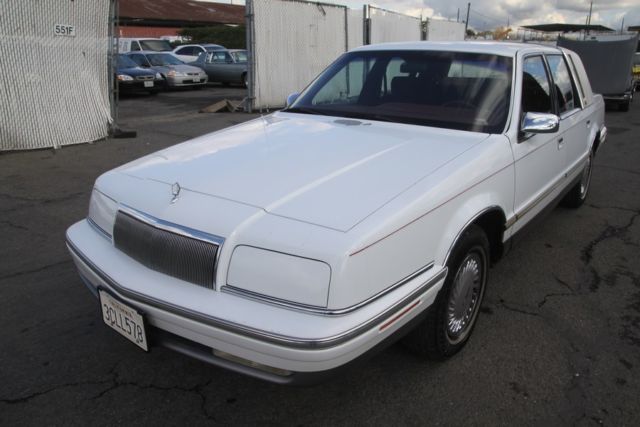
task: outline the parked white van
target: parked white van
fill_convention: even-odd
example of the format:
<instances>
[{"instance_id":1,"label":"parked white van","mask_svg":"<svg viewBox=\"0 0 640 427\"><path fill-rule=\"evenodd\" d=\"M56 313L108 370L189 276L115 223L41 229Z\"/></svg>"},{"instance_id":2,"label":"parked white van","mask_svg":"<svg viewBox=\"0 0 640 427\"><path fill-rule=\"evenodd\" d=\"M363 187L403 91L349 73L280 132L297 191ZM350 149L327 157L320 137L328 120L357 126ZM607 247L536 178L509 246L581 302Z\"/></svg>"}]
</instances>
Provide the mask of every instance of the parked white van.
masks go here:
<instances>
[{"instance_id":1,"label":"parked white van","mask_svg":"<svg viewBox=\"0 0 640 427\"><path fill-rule=\"evenodd\" d=\"M118 43L119 53L126 53L132 51L163 51L171 52L173 49L168 40L153 38L119 38Z\"/></svg>"}]
</instances>

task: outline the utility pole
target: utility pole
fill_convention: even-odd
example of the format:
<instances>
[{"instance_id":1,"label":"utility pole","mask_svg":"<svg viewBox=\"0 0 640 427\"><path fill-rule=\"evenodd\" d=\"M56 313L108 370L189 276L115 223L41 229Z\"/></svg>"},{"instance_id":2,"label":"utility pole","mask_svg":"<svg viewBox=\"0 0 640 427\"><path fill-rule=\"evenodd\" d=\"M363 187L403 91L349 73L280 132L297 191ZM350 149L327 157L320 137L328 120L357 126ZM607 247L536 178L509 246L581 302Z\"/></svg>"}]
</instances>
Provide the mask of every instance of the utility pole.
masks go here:
<instances>
[{"instance_id":1,"label":"utility pole","mask_svg":"<svg viewBox=\"0 0 640 427\"><path fill-rule=\"evenodd\" d=\"M590 3L590 8L588 17L587 21L587 25L591 25L592 10L593 2L592 0Z\"/></svg>"},{"instance_id":2,"label":"utility pole","mask_svg":"<svg viewBox=\"0 0 640 427\"><path fill-rule=\"evenodd\" d=\"M460 12L460 8L458 8L457 11L457 21L455 22L459 22Z\"/></svg>"},{"instance_id":3,"label":"utility pole","mask_svg":"<svg viewBox=\"0 0 640 427\"><path fill-rule=\"evenodd\" d=\"M624 29L624 21L625 19L623 15L620 31L620 34L622 34Z\"/></svg>"},{"instance_id":4,"label":"utility pole","mask_svg":"<svg viewBox=\"0 0 640 427\"><path fill-rule=\"evenodd\" d=\"M467 32L469 20L470 8L470 1L468 4L466 17L465 26L465 38Z\"/></svg>"}]
</instances>

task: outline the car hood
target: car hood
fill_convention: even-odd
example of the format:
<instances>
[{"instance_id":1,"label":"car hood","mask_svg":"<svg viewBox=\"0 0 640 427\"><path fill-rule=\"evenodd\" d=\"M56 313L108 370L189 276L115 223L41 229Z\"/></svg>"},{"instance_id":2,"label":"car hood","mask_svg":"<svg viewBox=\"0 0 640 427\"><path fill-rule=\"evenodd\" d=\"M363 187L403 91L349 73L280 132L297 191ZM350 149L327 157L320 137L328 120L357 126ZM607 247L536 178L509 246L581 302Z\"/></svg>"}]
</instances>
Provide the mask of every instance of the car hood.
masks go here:
<instances>
[{"instance_id":1,"label":"car hood","mask_svg":"<svg viewBox=\"0 0 640 427\"><path fill-rule=\"evenodd\" d=\"M118 68L117 70L117 74L124 74L132 76L148 76L150 75L155 77L156 72L148 69L146 69L139 67L132 67L130 68Z\"/></svg>"},{"instance_id":2,"label":"car hood","mask_svg":"<svg viewBox=\"0 0 640 427\"><path fill-rule=\"evenodd\" d=\"M171 185L178 182L181 188L257 207L273 214L341 231L347 231L389 201L488 136L483 134L392 123L364 121L281 112L195 139L150 155L118 168L118 172Z\"/></svg>"},{"instance_id":3,"label":"car hood","mask_svg":"<svg viewBox=\"0 0 640 427\"><path fill-rule=\"evenodd\" d=\"M188 72L193 73L198 73L203 71L199 68L194 66L183 64L177 65L154 66L152 68L157 71L164 73L169 72L167 71L173 70L186 73Z\"/></svg>"}]
</instances>

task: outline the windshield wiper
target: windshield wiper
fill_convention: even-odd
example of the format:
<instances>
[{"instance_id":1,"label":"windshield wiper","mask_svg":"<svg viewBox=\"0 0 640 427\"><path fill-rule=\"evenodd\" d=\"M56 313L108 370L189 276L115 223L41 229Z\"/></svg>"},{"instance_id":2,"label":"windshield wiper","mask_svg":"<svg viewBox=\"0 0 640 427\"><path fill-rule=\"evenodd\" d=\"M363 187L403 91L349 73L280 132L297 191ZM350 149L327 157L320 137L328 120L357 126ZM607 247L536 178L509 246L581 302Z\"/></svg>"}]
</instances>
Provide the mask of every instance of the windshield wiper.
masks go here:
<instances>
[{"instance_id":1,"label":"windshield wiper","mask_svg":"<svg viewBox=\"0 0 640 427\"><path fill-rule=\"evenodd\" d=\"M327 115L327 113L320 110L307 107L294 107L292 108L287 108L282 111L286 112L299 113L306 114L310 114Z\"/></svg>"}]
</instances>

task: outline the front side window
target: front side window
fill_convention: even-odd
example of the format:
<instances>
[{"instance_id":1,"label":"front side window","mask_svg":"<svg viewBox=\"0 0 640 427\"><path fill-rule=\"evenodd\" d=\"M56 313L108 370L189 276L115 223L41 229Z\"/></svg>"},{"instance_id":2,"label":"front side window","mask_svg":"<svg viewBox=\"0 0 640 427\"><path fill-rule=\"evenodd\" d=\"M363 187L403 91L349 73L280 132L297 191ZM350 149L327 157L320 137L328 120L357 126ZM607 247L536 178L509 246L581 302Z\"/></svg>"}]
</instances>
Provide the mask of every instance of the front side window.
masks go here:
<instances>
[{"instance_id":1,"label":"front side window","mask_svg":"<svg viewBox=\"0 0 640 427\"><path fill-rule=\"evenodd\" d=\"M555 90L558 107L558 113L561 114L567 111L574 109L577 96L575 93L570 74L567 66L562 55L547 55L547 60L555 86Z\"/></svg>"},{"instance_id":2,"label":"front side window","mask_svg":"<svg viewBox=\"0 0 640 427\"><path fill-rule=\"evenodd\" d=\"M510 104L512 73L512 58L474 53L430 51L362 51L345 54L331 66L308 88L288 110L294 112L387 121L487 133L499 133L504 130Z\"/></svg>"},{"instance_id":3,"label":"front side window","mask_svg":"<svg viewBox=\"0 0 640 427\"><path fill-rule=\"evenodd\" d=\"M551 87L544 60L542 56L526 57L523 64L522 89L522 109L523 113L529 112L548 113L553 113L551 91Z\"/></svg>"},{"instance_id":4,"label":"front side window","mask_svg":"<svg viewBox=\"0 0 640 427\"><path fill-rule=\"evenodd\" d=\"M193 53L194 48L189 46L190 47L184 47L177 50L176 53L180 55L192 55Z\"/></svg>"}]
</instances>

